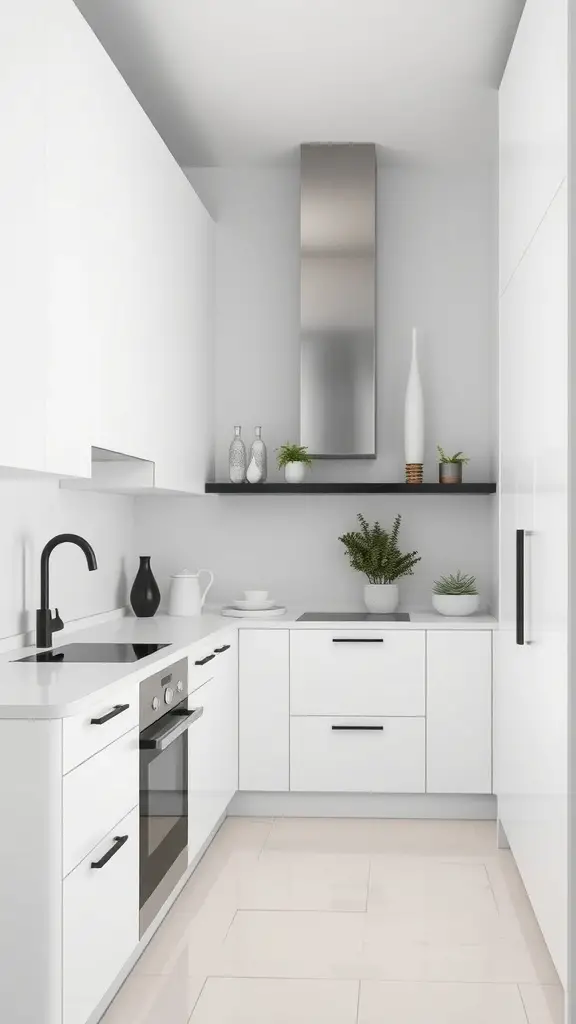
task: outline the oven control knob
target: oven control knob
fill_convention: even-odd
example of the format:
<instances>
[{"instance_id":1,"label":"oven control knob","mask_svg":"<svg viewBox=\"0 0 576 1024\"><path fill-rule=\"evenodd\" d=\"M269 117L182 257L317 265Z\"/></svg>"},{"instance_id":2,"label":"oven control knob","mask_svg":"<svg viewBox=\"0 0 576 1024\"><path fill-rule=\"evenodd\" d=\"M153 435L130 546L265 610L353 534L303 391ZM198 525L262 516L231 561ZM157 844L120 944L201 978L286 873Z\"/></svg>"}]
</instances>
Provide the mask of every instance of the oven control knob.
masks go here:
<instances>
[{"instance_id":1,"label":"oven control knob","mask_svg":"<svg viewBox=\"0 0 576 1024\"><path fill-rule=\"evenodd\" d=\"M154 711L158 710L160 702L158 697L154 696L152 700L152 705L151 703L152 709Z\"/></svg>"},{"instance_id":2,"label":"oven control knob","mask_svg":"<svg viewBox=\"0 0 576 1024\"><path fill-rule=\"evenodd\" d=\"M180 692L184 691L183 690L183 683L180 679L177 683L177 690Z\"/></svg>"},{"instance_id":3,"label":"oven control knob","mask_svg":"<svg viewBox=\"0 0 576 1024\"><path fill-rule=\"evenodd\" d=\"M174 690L170 687L166 687L164 694L164 700L167 705L172 704L174 697Z\"/></svg>"}]
</instances>

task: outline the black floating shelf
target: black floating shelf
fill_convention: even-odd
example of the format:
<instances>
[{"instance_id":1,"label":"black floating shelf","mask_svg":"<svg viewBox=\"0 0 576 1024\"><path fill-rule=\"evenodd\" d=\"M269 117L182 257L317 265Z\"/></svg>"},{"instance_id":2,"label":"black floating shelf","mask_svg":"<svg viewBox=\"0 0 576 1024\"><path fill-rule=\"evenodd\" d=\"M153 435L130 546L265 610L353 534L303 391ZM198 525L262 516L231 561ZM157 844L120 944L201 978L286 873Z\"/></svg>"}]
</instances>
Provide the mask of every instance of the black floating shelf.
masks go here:
<instances>
[{"instance_id":1,"label":"black floating shelf","mask_svg":"<svg viewBox=\"0 0 576 1024\"><path fill-rule=\"evenodd\" d=\"M235 484L228 482L215 482L205 484L205 493L210 494L235 495L292 494L318 495L323 494L403 494L426 495L438 494L447 495L487 495L496 493L496 483L473 483L451 484L428 483L418 484L365 482L308 482L300 484L276 483L254 484Z\"/></svg>"}]
</instances>

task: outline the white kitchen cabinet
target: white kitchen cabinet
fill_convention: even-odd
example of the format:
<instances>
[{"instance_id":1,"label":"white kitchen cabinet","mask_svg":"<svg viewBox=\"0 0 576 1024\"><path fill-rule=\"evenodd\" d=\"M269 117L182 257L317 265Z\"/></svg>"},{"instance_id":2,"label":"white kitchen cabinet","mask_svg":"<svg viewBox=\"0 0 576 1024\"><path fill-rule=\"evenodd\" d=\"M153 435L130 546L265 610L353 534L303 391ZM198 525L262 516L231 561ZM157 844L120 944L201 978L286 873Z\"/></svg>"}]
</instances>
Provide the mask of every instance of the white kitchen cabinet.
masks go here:
<instances>
[{"instance_id":1,"label":"white kitchen cabinet","mask_svg":"<svg viewBox=\"0 0 576 1024\"><path fill-rule=\"evenodd\" d=\"M438 793L489 794L492 790L492 633L480 631L429 631L427 639L427 693L426 716L427 744L427 792Z\"/></svg>"},{"instance_id":2,"label":"white kitchen cabinet","mask_svg":"<svg viewBox=\"0 0 576 1024\"><path fill-rule=\"evenodd\" d=\"M63 1024L85 1024L137 946L139 934L139 813L136 807L97 845L63 882Z\"/></svg>"},{"instance_id":3,"label":"white kitchen cabinet","mask_svg":"<svg viewBox=\"0 0 576 1024\"><path fill-rule=\"evenodd\" d=\"M289 631L282 629L239 629L239 790L264 791L287 791L289 787L290 663Z\"/></svg>"},{"instance_id":4,"label":"white kitchen cabinet","mask_svg":"<svg viewBox=\"0 0 576 1024\"><path fill-rule=\"evenodd\" d=\"M65 774L139 725L139 684L131 680L124 680L116 686L107 690L105 697L96 696L89 710L63 719L63 770Z\"/></svg>"},{"instance_id":5,"label":"white kitchen cabinet","mask_svg":"<svg viewBox=\"0 0 576 1024\"><path fill-rule=\"evenodd\" d=\"M425 709L425 635L423 631L399 630L291 630L290 635L290 710L292 715L353 715L422 716Z\"/></svg>"},{"instance_id":6,"label":"white kitchen cabinet","mask_svg":"<svg viewBox=\"0 0 576 1024\"><path fill-rule=\"evenodd\" d=\"M425 788L425 718L354 718L350 717L292 716L290 723L290 789L294 791L357 793L423 793Z\"/></svg>"},{"instance_id":7,"label":"white kitchen cabinet","mask_svg":"<svg viewBox=\"0 0 576 1024\"><path fill-rule=\"evenodd\" d=\"M203 708L203 714L189 729L189 784L188 805L189 827L189 862L193 861L211 834L238 788L238 706L237 643L234 632L212 648L218 652L213 662L213 676L193 693L190 706Z\"/></svg>"}]
</instances>

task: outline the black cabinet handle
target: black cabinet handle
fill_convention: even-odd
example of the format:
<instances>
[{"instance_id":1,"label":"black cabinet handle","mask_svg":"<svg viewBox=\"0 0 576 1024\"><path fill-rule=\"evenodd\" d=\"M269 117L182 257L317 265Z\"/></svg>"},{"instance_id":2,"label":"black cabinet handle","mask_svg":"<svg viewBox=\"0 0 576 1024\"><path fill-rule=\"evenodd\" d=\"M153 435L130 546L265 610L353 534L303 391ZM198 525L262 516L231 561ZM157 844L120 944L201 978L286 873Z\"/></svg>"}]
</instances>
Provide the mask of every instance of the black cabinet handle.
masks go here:
<instances>
[{"instance_id":1,"label":"black cabinet handle","mask_svg":"<svg viewBox=\"0 0 576 1024\"><path fill-rule=\"evenodd\" d=\"M525 545L525 531L519 528L516 532L516 645L525 645L525 625L524 618L525 596L525 567L524 563Z\"/></svg>"},{"instance_id":2,"label":"black cabinet handle","mask_svg":"<svg viewBox=\"0 0 576 1024\"><path fill-rule=\"evenodd\" d=\"M333 638L332 641L334 643L382 643L384 642L383 638Z\"/></svg>"},{"instance_id":3,"label":"black cabinet handle","mask_svg":"<svg viewBox=\"0 0 576 1024\"><path fill-rule=\"evenodd\" d=\"M383 731L383 725L332 725L331 728L334 731Z\"/></svg>"},{"instance_id":4,"label":"black cabinet handle","mask_svg":"<svg viewBox=\"0 0 576 1024\"><path fill-rule=\"evenodd\" d=\"M91 724L101 725L109 721L129 709L130 705L128 704L121 705L117 705L108 713L98 718L91 718Z\"/></svg>"},{"instance_id":5,"label":"black cabinet handle","mask_svg":"<svg viewBox=\"0 0 576 1024\"><path fill-rule=\"evenodd\" d=\"M215 649L214 652L216 654L222 653L228 650L229 650L231 645L225 645L223 646Z\"/></svg>"},{"instance_id":6,"label":"black cabinet handle","mask_svg":"<svg viewBox=\"0 0 576 1024\"><path fill-rule=\"evenodd\" d=\"M97 861L93 861L91 864L91 868L96 869L102 869L110 860L124 845L128 841L129 835L124 836L118 836L114 837L113 846Z\"/></svg>"},{"instance_id":7,"label":"black cabinet handle","mask_svg":"<svg viewBox=\"0 0 576 1024\"><path fill-rule=\"evenodd\" d=\"M205 657L205 658L195 661L195 665L198 666L202 666L204 665L215 658L215 654L210 654Z\"/></svg>"}]
</instances>

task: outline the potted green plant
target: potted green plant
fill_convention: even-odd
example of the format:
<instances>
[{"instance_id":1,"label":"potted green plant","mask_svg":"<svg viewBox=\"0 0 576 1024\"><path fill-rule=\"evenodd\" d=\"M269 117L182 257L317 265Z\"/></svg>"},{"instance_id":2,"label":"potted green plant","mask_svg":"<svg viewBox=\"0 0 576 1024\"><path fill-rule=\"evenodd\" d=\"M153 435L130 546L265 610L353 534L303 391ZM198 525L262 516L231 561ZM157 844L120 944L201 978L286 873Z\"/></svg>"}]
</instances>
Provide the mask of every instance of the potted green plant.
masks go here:
<instances>
[{"instance_id":1,"label":"potted green plant","mask_svg":"<svg viewBox=\"0 0 576 1024\"><path fill-rule=\"evenodd\" d=\"M450 616L467 616L477 611L479 607L479 598L475 576L462 574L459 569L455 574L440 577L434 584L432 599L433 606L440 614Z\"/></svg>"},{"instance_id":2,"label":"potted green plant","mask_svg":"<svg viewBox=\"0 0 576 1024\"><path fill-rule=\"evenodd\" d=\"M396 581L404 576L412 575L415 564L421 560L416 551L402 554L398 546L398 539L401 522L401 515L397 514L391 531L384 530L377 521L372 527L361 514L357 515L361 530L344 533L339 539L345 546L352 568L366 575L368 582L364 587L364 600L368 611L375 613L391 613L397 608L399 599L399 588Z\"/></svg>"},{"instance_id":3,"label":"potted green plant","mask_svg":"<svg viewBox=\"0 0 576 1024\"><path fill-rule=\"evenodd\" d=\"M306 471L312 464L312 459L305 446L291 443L284 443L277 451L277 461L279 469L284 469L286 483L296 484L301 483L305 480Z\"/></svg>"},{"instance_id":4,"label":"potted green plant","mask_svg":"<svg viewBox=\"0 0 576 1024\"><path fill-rule=\"evenodd\" d=\"M460 450L451 456L447 456L442 447L437 444L437 449L439 457L439 482L442 484L458 484L462 483L462 466L470 461Z\"/></svg>"}]
</instances>

